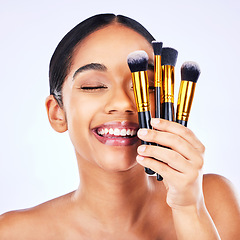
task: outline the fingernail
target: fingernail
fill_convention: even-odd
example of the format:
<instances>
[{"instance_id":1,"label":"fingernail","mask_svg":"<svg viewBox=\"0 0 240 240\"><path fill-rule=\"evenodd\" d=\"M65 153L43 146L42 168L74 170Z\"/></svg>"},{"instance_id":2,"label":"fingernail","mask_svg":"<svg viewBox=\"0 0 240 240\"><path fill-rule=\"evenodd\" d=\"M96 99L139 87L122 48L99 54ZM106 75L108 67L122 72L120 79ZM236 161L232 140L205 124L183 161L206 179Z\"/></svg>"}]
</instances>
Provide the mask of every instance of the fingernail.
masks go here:
<instances>
[{"instance_id":1,"label":"fingernail","mask_svg":"<svg viewBox=\"0 0 240 240\"><path fill-rule=\"evenodd\" d=\"M136 159L139 161L141 161L145 158L139 155L137 155Z\"/></svg>"},{"instance_id":2,"label":"fingernail","mask_svg":"<svg viewBox=\"0 0 240 240\"><path fill-rule=\"evenodd\" d=\"M152 124L159 124L160 122L161 121L157 118L152 118Z\"/></svg>"},{"instance_id":3,"label":"fingernail","mask_svg":"<svg viewBox=\"0 0 240 240\"><path fill-rule=\"evenodd\" d=\"M139 129L138 133L143 136L147 135L148 132L147 129Z\"/></svg>"},{"instance_id":4,"label":"fingernail","mask_svg":"<svg viewBox=\"0 0 240 240\"><path fill-rule=\"evenodd\" d=\"M138 147L138 151L140 152L144 152L146 148L146 146L142 145Z\"/></svg>"}]
</instances>

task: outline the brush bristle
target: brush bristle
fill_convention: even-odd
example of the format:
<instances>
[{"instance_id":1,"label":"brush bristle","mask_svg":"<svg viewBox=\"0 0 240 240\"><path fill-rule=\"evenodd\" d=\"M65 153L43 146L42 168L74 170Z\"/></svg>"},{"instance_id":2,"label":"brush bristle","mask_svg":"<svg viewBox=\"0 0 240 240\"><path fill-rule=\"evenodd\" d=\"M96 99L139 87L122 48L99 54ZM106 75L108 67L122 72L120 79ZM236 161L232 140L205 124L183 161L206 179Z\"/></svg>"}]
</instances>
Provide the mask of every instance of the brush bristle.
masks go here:
<instances>
[{"instance_id":1,"label":"brush bristle","mask_svg":"<svg viewBox=\"0 0 240 240\"><path fill-rule=\"evenodd\" d=\"M132 72L147 71L148 67L148 56L146 52L141 50L137 51L135 51L131 53L128 55L127 60L129 67L131 71Z\"/></svg>"},{"instance_id":2,"label":"brush bristle","mask_svg":"<svg viewBox=\"0 0 240 240\"><path fill-rule=\"evenodd\" d=\"M187 81L191 81L196 83L199 77L200 73L201 73L199 65L195 62L189 61L188 62L184 62L181 67L181 80Z\"/></svg>"},{"instance_id":3,"label":"brush bristle","mask_svg":"<svg viewBox=\"0 0 240 240\"><path fill-rule=\"evenodd\" d=\"M154 49L154 55L161 55L162 53L162 47L163 43L158 41L152 41L153 51Z\"/></svg>"},{"instance_id":4,"label":"brush bristle","mask_svg":"<svg viewBox=\"0 0 240 240\"><path fill-rule=\"evenodd\" d=\"M164 47L166 48L162 48L162 54L161 61L161 65L170 65L175 67L178 55L178 51L172 48Z\"/></svg>"}]
</instances>

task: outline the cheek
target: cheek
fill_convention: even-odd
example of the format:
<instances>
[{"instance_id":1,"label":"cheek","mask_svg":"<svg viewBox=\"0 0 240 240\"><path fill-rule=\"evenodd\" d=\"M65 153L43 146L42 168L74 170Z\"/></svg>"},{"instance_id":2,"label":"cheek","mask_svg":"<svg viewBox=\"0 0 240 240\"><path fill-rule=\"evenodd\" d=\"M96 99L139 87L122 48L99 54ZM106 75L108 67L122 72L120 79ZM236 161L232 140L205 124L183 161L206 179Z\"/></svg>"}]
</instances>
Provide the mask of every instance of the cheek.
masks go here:
<instances>
[{"instance_id":1,"label":"cheek","mask_svg":"<svg viewBox=\"0 0 240 240\"><path fill-rule=\"evenodd\" d=\"M75 148L75 149L84 148L89 141L89 135L90 129L94 126L91 125L96 115L100 112L101 112L102 107L103 107L101 103L103 101L96 100L96 99L83 96L73 96L69 102L69 106L66 110L68 125L68 129L71 140Z\"/></svg>"}]
</instances>

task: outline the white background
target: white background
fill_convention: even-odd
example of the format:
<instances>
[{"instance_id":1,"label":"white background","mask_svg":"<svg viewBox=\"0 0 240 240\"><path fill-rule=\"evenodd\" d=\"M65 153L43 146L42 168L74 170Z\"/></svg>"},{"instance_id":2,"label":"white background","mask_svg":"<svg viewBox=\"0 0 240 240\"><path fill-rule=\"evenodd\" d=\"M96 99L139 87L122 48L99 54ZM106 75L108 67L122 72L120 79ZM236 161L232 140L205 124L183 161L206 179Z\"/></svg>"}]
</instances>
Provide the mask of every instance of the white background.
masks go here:
<instances>
[{"instance_id":1,"label":"white background","mask_svg":"<svg viewBox=\"0 0 240 240\"><path fill-rule=\"evenodd\" d=\"M74 153L67 133L61 134L56 133L51 128L48 122L44 104L49 91L48 86L48 66L51 55L61 38L72 28L81 21L94 14L110 12L126 15L135 19L142 23L158 40L163 41L164 45L175 48L180 52L176 68L176 94L177 96L180 79L179 69L182 63L189 60L197 61L201 67L202 73L199 80L189 122L189 126L206 146L204 173L214 172L223 175L233 182L239 193L240 189L240 163L239 152L240 148L239 105L240 79L239 75L240 37L240 1L229 0L165 1L134 1L126 0L116 1L98 0L89 1L59 0L23 1L0 0L0 125L1 129L0 138L0 213L15 209L27 208L71 191L78 187L78 172Z\"/></svg>"}]
</instances>

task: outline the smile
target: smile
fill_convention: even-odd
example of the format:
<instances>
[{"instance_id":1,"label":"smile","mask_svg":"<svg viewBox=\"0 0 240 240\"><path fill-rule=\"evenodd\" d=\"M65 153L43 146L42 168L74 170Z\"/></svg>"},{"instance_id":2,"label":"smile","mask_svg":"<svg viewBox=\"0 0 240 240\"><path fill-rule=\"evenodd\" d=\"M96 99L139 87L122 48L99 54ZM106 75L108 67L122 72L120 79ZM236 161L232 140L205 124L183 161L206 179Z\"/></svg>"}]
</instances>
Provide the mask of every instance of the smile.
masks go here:
<instances>
[{"instance_id":1,"label":"smile","mask_svg":"<svg viewBox=\"0 0 240 240\"><path fill-rule=\"evenodd\" d=\"M102 136L108 137L112 138L110 137L118 137L116 136L125 137L132 137L136 136L136 133L137 131L133 129L129 129L125 128L121 129L117 128L98 128L97 133Z\"/></svg>"},{"instance_id":2,"label":"smile","mask_svg":"<svg viewBox=\"0 0 240 240\"><path fill-rule=\"evenodd\" d=\"M93 129L93 132L96 138L102 143L107 145L116 146L127 146L135 144L138 140L137 136L138 124L130 122L124 121L120 122L111 122L103 124Z\"/></svg>"}]
</instances>

